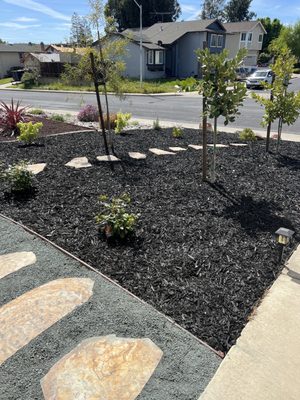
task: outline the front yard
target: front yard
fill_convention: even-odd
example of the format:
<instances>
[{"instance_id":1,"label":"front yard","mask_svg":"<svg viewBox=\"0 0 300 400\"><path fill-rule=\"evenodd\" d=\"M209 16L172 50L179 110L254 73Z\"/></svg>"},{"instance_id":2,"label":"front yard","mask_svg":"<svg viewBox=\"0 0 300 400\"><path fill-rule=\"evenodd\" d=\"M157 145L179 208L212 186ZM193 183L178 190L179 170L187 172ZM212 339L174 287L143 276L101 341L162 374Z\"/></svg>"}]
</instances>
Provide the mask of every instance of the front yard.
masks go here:
<instances>
[{"instance_id":1,"label":"front yard","mask_svg":"<svg viewBox=\"0 0 300 400\"><path fill-rule=\"evenodd\" d=\"M12 197L1 183L0 212L21 222L82 259L167 315L214 348L226 352L235 342L258 302L281 270L278 260L278 250L273 233L281 226L295 230L300 222L299 192L300 188L300 144L283 142L280 155L265 155L264 140L257 143L252 154L248 147L229 146L218 150L218 182L214 185L201 182L201 152L187 146L200 143L199 131L185 130L182 139L173 139L170 129L159 131L137 130L115 138L115 149L122 162L115 164L114 171L105 163L100 164L95 161L96 156L103 155L102 136L94 132L43 138L39 141L46 146L21 148L17 143L0 143L0 159L9 164L25 159L34 163L47 163L46 169L36 177L34 195L23 199ZM99 237L94 217L99 211L98 195L118 196L126 191L132 198L131 211L140 215L136 236L132 242L119 245L108 244ZM77 170L68 168L64 165L73 158L87 156L93 167ZM166 150L171 146L179 146L187 149L174 155L156 156L148 151L154 147ZM236 135L218 134L219 143L228 144L238 142ZM137 161L129 158L128 151L137 151L147 154L147 160Z\"/></svg>"}]
</instances>

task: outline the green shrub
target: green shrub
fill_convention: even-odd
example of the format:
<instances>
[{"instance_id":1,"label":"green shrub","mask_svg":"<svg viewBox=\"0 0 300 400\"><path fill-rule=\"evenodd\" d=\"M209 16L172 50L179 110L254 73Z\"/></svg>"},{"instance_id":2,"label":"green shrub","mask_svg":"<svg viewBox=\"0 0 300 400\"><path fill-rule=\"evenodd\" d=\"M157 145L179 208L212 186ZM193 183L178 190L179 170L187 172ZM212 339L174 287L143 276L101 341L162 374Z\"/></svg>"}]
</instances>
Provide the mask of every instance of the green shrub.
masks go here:
<instances>
[{"instance_id":1,"label":"green shrub","mask_svg":"<svg viewBox=\"0 0 300 400\"><path fill-rule=\"evenodd\" d=\"M50 119L54 121L63 122L65 122L65 119L63 115L58 114L54 114L50 116Z\"/></svg>"},{"instance_id":2,"label":"green shrub","mask_svg":"<svg viewBox=\"0 0 300 400\"><path fill-rule=\"evenodd\" d=\"M132 115L129 113L117 113L117 117L115 123L115 128L114 130L116 134L118 134L122 133L125 128L129 125L129 121Z\"/></svg>"},{"instance_id":3,"label":"green shrub","mask_svg":"<svg viewBox=\"0 0 300 400\"><path fill-rule=\"evenodd\" d=\"M38 76L37 72L33 71L26 71L23 75L21 79L21 82L24 86L24 88L29 88L37 84L38 84Z\"/></svg>"},{"instance_id":4,"label":"green shrub","mask_svg":"<svg viewBox=\"0 0 300 400\"><path fill-rule=\"evenodd\" d=\"M110 202L106 195L101 195L99 199L102 207L101 213L96 216L96 221L100 226L100 231L105 235L107 239L112 238L121 239L125 239L129 237L134 233L139 214L131 214L126 211L126 209L131 202L131 200L128 194L124 193L121 197L113 197Z\"/></svg>"},{"instance_id":5,"label":"green shrub","mask_svg":"<svg viewBox=\"0 0 300 400\"><path fill-rule=\"evenodd\" d=\"M198 86L198 82L194 77L190 77L178 82L177 86L178 86L180 91L185 92L187 92L196 91Z\"/></svg>"},{"instance_id":6,"label":"green shrub","mask_svg":"<svg viewBox=\"0 0 300 400\"><path fill-rule=\"evenodd\" d=\"M253 142L257 140L257 138L254 132L251 128L245 128L244 130L240 132L239 137L242 140L246 141Z\"/></svg>"},{"instance_id":7,"label":"green shrub","mask_svg":"<svg viewBox=\"0 0 300 400\"><path fill-rule=\"evenodd\" d=\"M154 120L153 123L153 129L157 131L160 131L161 130L160 121L159 123L159 118L156 118L155 122Z\"/></svg>"},{"instance_id":8,"label":"green shrub","mask_svg":"<svg viewBox=\"0 0 300 400\"><path fill-rule=\"evenodd\" d=\"M31 109L30 111L29 109L29 114L36 115L43 115L46 113L41 109Z\"/></svg>"},{"instance_id":9,"label":"green shrub","mask_svg":"<svg viewBox=\"0 0 300 400\"><path fill-rule=\"evenodd\" d=\"M25 161L21 161L4 170L2 165L0 171L0 176L1 180L5 181L10 187L11 191L21 192L26 191L32 188L33 180L33 173L28 170L28 163Z\"/></svg>"},{"instance_id":10,"label":"green shrub","mask_svg":"<svg viewBox=\"0 0 300 400\"><path fill-rule=\"evenodd\" d=\"M22 123L22 122L17 124L20 133L17 139L19 141L21 141L27 144L31 144L38 138L40 130L43 126L43 123L32 123L34 122Z\"/></svg>"},{"instance_id":11,"label":"green shrub","mask_svg":"<svg viewBox=\"0 0 300 400\"><path fill-rule=\"evenodd\" d=\"M174 127L172 131L172 136L175 138L179 138L183 136L183 132L182 128L178 127Z\"/></svg>"}]
</instances>

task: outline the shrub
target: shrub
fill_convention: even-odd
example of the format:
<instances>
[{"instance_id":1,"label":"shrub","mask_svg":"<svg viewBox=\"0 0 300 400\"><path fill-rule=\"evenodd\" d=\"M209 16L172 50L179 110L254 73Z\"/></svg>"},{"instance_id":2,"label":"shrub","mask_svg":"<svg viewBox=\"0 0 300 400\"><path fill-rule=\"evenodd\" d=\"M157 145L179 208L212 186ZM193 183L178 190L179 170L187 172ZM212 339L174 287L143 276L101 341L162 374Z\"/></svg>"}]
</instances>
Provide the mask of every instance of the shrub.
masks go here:
<instances>
[{"instance_id":1,"label":"shrub","mask_svg":"<svg viewBox=\"0 0 300 400\"><path fill-rule=\"evenodd\" d=\"M172 131L172 135L174 138L178 138L182 137L183 133L183 130L179 127L174 127Z\"/></svg>"},{"instance_id":2,"label":"shrub","mask_svg":"<svg viewBox=\"0 0 300 400\"><path fill-rule=\"evenodd\" d=\"M94 122L98 121L99 116L98 111L96 107L92 105L86 105L86 106L82 108L79 112L77 117L79 121L84 122Z\"/></svg>"},{"instance_id":3,"label":"shrub","mask_svg":"<svg viewBox=\"0 0 300 400\"><path fill-rule=\"evenodd\" d=\"M21 82L24 86L24 88L29 88L37 84L38 84L38 76L37 72L33 71L26 71L23 75L21 79Z\"/></svg>"},{"instance_id":4,"label":"shrub","mask_svg":"<svg viewBox=\"0 0 300 400\"><path fill-rule=\"evenodd\" d=\"M129 125L129 121L132 115L129 113L117 113L117 118L115 122L115 133L118 134L122 133L125 128Z\"/></svg>"},{"instance_id":5,"label":"shrub","mask_svg":"<svg viewBox=\"0 0 300 400\"><path fill-rule=\"evenodd\" d=\"M240 132L239 137L241 140L250 141L248 142L253 142L257 140L257 138L254 132L251 128L245 128L244 130Z\"/></svg>"},{"instance_id":6,"label":"shrub","mask_svg":"<svg viewBox=\"0 0 300 400\"><path fill-rule=\"evenodd\" d=\"M116 125L117 118L117 114L113 113L109 115L110 123L110 127L111 129L115 129ZM108 123L107 114L104 114L104 118L105 128L107 129L109 128Z\"/></svg>"},{"instance_id":7,"label":"shrub","mask_svg":"<svg viewBox=\"0 0 300 400\"><path fill-rule=\"evenodd\" d=\"M33 173L28 170L28 164L25 160L15 164L11 166L7 169L3 169L3 166L1 166L0 174L0 178L7 183L10 187L12 191L21 192L26 191L32 188L33 178Z\"/></svg>"},{"instance_id":8,"label":"shrub","mask_svg":"<svg viewBox=\"0 0 300 400\"><path fill-rule=\"evenodd\" d=\"M58 114L54 114L52 115L51 115L50 119L54 121L63 122L65 122L65 119L63 115Z\"/></svg>"},{"instance_id":9,"label":"shrub","mask_svg":"<svg viewBox=\"0 0 300 400\"><path fill-rule=\"evenodd\" d=\"M103 195L99 198L102 209L100 214L96 216L96 221L100 226L100 231L104 234L107 239L112 238L121 239L125 239L129 237L134 233L139 214L131 214L126 211L126 209L131 202L131 200L128 194L124 193L121 197L113 197L110 202L107 196Z\"/></svg>"},{"instance_id":10,"label":"shrub","mask_svg":"<svg viewBox=\"0 0 300 400\"><path fill-rule=\"evenodd\" d=\"M20 134L16 140L21 141L27 144L31 144L38 138L40 130L43 126L43 123L32 123L34 122L22 123L22 122L17 124Z\"/></svg>"},{"instance_id":11,"label":"shrub","mask_svg":"<svg viewBox=\"0 0 300 400\"><path fill-rule=\"evenodd\" d=\"M29 113L33 115L43 115L46 113L41 109L32 109L28 111L30 112Z\"/></svg>"},{"instance_id":12,"label":"shrub","mask_svg":"<svg viewBox=\"0 0 300 400\"><path fill-rule=\"evenodd\" d=\"M16 135L19 133L17 125L18 123L27 121L25 115L27 107L20 107L20 102L14 103L12 98L10 106L4 102L0 102L0 123L4 128L4 133L8 132L9 134Z\"/></svg>"},{"instance_id":13,"label":"shrub","mask_svg":"<svg viewBox=\"0 0 300 400\"><path fill-rule=\"evenodd\" d=\"M272 55L271 54L262 52L262 53L259 54L258 59L258 63L259 65L264 64L262 65L269 63L269 62L272 58Z\"/></svg>"},{"instance_id":14,"label":"shrub","mask_svg":"<svg viewBox=\"0 0 300 400\"><path fill-rule=\"evenodd\" d=\"M177 86L179 89L179 90L183 92L187 92L196 91L198 86L198 82L194 77L190 77L188 78L184 79L186 80L179 81Z\"/></svg>"},{"instance_id":15,"label":"shrub","mask_svg":"<svg viewBox=\"0 0 300 400\"><path fill-rule=\"evenodd\" d=\"M160 121L159 123L159 118L156 118L155 122L154 120L153 123L153 129L157 131L160 131L161 130Z\"/></svg>"}]
</instances>

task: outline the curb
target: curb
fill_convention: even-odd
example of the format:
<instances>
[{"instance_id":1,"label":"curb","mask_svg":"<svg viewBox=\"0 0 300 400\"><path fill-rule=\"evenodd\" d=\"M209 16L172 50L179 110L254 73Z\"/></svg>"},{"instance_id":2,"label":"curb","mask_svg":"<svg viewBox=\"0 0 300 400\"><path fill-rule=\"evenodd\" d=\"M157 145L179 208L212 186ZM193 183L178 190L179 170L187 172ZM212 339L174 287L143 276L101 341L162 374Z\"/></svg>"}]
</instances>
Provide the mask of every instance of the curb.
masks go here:
<instances>
[{"instance_id":1,"label":"curb","mask_svg":"<svg viewBox=\"0 0 300 400\"><path fill-rule=\"evenodd\" d=\"M0 85L0 90L10 91L15 92L26 92L49 93L78 94L95 94L95 91L74 91L54 90L32 89L27 89L11 88L1 87ZM181 93L124 93L121 95L125 96L150 97L148 96L153 97L151 96L158 97L165 96L169 97L174 96L183 96L183 94ZM108 92L107 94L109 95L113 95L117 96L116 94L112 92Z\"/></svg>"}]
</instances>

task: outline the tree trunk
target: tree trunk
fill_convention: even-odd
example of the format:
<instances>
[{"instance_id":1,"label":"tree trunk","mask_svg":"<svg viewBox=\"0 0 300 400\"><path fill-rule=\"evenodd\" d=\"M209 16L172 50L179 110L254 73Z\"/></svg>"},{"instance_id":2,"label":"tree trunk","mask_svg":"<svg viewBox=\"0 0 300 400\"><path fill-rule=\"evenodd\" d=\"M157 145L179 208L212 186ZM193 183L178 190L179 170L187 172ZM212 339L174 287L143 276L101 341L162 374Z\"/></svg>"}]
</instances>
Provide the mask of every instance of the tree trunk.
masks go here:
<instances>
[{"instance_id":1,"label":"tree trunk","mask_svg":"<svg viewBox=\"0 0 300 400\"><path fill-rule=\"evenodd\" d=\"M281 140L282 128L283 123L282 118L280 118L278 124L278 130L277 141L276 152L278 155Z\"/></svg>"},{"instance_id":2,"label":"tree trunk","mask_svg":"<svg viewBox=\"0 0 300 400\"><path fill-rule=\"evenodd\" d=\"M100 128L102 131L103 138L104 140L104 144L106 155L109 155L109 151L108 147L104 120L102 107L100 97L98 84L96 67L95 66L94 54L91 51L90 56L91 64L95 89L99 116L99 124Z\"/></svg>"},{"instance_id":3,"label":"tree trunk","mask_svg":"<svg viewBox=\"0 0 300 400\"><path fill-rule=\"evenodd\" d=\"M271 128L272 124L270 121L267 128L266 146L266 152L269 152L270 144L270 140ZM273 92L271 89L270 101L274 102L273 101Z\"/></svg>"},{"instance_id":4,"label":"tree trunk","mask_svg":"<svg viewBox=\"0 0 300 400\"><path fill-rule=\"evenodd\" d=\"M203 182L207 181L207 125L206 106L206 99L203 95L203 109L202 128L202 144L203 148L202 167L202 180Z\"/></svg>"},{"instance_id":5,"label":"tree trunk","mask_svg":"<svg viewBox=\"0 0 300 400\"><path fill-rule=\"evenodd\" d=\"M217 142L217 119L215 116L214 121L214 127L213 144L213 156L212 167L212 171L211 182L214 183L215 183L216 179L216 156L217 146L216 148Z\"/></svg>"}]
</instances>

